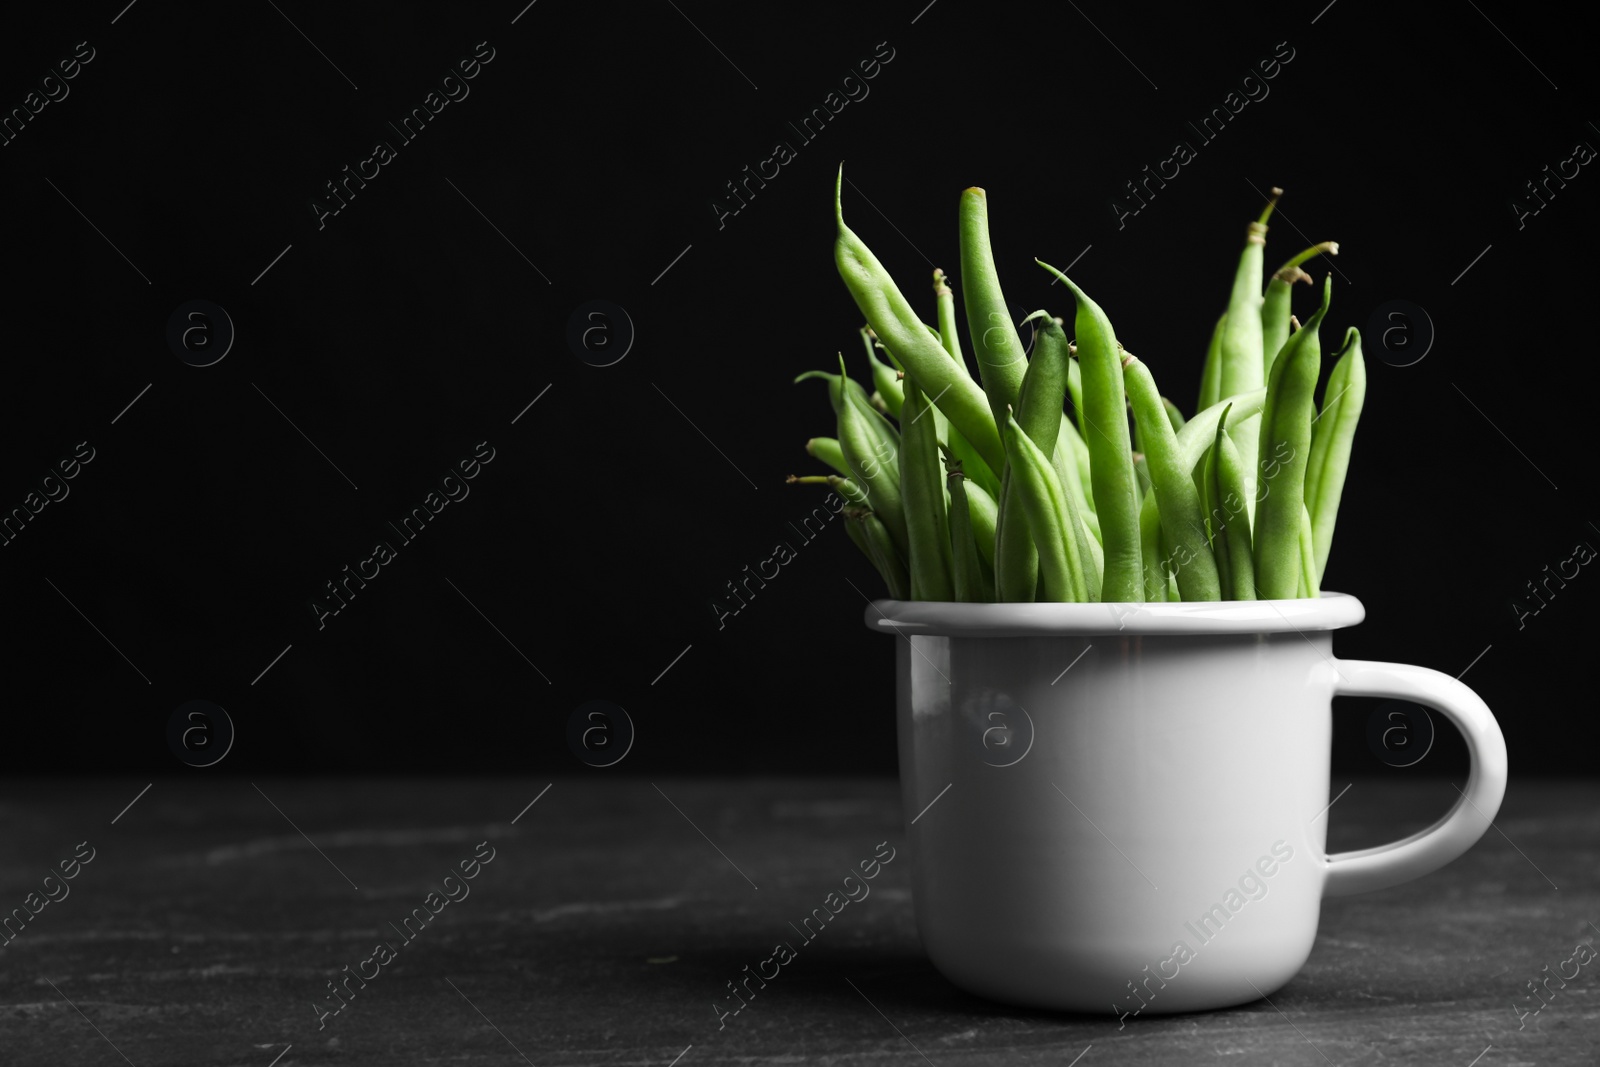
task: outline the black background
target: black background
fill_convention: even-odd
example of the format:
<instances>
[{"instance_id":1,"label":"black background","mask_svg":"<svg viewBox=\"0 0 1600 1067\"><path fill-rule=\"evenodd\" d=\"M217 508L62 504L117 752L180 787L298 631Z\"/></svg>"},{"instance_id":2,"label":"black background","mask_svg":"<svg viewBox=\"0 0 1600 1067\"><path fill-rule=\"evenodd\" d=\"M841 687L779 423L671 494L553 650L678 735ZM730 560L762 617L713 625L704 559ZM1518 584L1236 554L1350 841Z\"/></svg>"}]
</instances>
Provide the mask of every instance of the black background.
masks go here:
<instances>
[{"instance_id":1,"label":"black background","mask_svg":"<svg viewBox=\"0 0 1600 1067\"><path fill-rule=\"evenodd\" d=\"M565 738L569 713L594 698L626 707L639 738L613 773L891 772L894 766L892 642L860 624L877 576L834 526L720 629L712 602L820 500L783 476L816 471L802 443L833 431L823 389L789 380L845 351L860 373L857 313L831 262L833 171L845 160L847 218L932 317L928 270L957 272L954 204L965 185L988 189L997 259L1013 305L1071 311L1030 257L1069 264L1174 400L1192 410L1206 337L1226 298L1242 232L1271 184L1288 190L1269 237L1269 268L1315 240L1341 241L1325 346L1354 324L1367 336L1369 392L1325 587L1358 595L1369 620L1335 639L1339 655L1419 663L1465 677L1499 715L1516 773L1586 771L1596 746L1592 632L1600 582L1587 567L1520 629L1510 600L1583 541L1600 546L1593 477L1594 345L1591 256L1600 183L1587 166L1519 230L1511 197L1597 132L1590 58L1581 34L1506 4L1179 7L825 3L760 7L693 2L415 5L113 3L10 16L0 43L0 108L19 107L38 78L86 39L96 56L0 155L7 353L0 385L0 510L17 507L59 457L87 439L96 459L0 553L7 636L1 772L358 772L580 770ZM320 630L309 602L484 439L496 458L399 558ZM166 746L167 716L191 698L226 707L239 732L226 762L186 771ZM601 369L578 361L564 340L572 309L593 298L624 306L638 334L625 360ZM206 369L183 364L164 339L169 315L194 298L222 304L238 331L228 358ZM1423 307L1438 335L1421 363L1386 365L1369 317L1392 299ZM495 56L411 145L385 132L483 40ZM810 145L788 130L883 43L894 56ZM1188 130L1256 65L1289 48L1294 56L1211 144ZM398 156L320 230L308 204L384 136ZM1120 229L1110 201L1182 138L1197 156ZM711 201L781 140L798 156L720 228ZM1340 701L1336 769L1383 772L1363 738L1371 702ZM1464 747L1450 730L1425 762L1394 774L1461 773Z\"/></svg>"}]
</instances>

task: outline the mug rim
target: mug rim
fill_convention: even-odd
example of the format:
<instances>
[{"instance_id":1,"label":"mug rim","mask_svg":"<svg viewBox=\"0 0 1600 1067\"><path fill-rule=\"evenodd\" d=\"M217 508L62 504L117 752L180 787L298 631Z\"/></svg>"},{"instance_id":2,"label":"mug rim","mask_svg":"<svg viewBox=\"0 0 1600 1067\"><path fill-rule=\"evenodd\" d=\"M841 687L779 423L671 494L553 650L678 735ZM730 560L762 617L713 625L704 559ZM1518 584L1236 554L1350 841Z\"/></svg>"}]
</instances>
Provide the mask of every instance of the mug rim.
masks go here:
<instances>
[{"instance_id":1,"label":"mug rim","mask_svg":"<svg viewBox=\"0 0 1600 1067\"><path fill-rule=\"evenodd\" d=\"M905 635L978 637L1262 634L1332 630L1360 624L1366 614L1359 600L1348 594L1324 591L1318 597L1272 600L1153 603L971 603L882 599L869 602L863 620L870 630Z\"/></svg>"}]
</instances>

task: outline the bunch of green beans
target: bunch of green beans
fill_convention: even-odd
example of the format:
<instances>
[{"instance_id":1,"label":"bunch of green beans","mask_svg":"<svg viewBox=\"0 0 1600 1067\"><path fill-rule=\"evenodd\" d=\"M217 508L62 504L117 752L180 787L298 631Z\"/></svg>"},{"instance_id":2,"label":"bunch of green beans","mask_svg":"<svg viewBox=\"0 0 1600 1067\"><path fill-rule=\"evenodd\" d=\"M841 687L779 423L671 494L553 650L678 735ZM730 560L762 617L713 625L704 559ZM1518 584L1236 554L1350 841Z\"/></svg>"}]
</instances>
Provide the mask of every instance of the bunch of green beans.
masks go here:
<instances>
[{"instance_id":1,"label":"bunch of green beans","mask_svg":"<svg viewBox=\"0 0 1600 1067\"><path fill-rule=\"evenodd\" d=\"M1299 252L1263 282L1267 224L1283 191L1275 188L1260 216L1251 222L1218 318L1195 339L1204 356L1198 404L1189 417L1159 390L1153 366L1125 349L1106 311L1067 275L1039 259L1033 262L1064 285L1074 302L1070 341L1064 319L1042 309L1013 324L991 246L988 195L978 187L962 191L957 207L964 317L946 272L934 270L930 325L864 242L843 220L842 169L835 188L836 266L867 325L860 330L868 388L853 378L841 353L838 373L809 370L795 379L827 382L836 436L811 438L805 452L834 473L788 478L791 483L829 487L843 499L847 530L897 599L965 602L1210 601L1318 597L1367 383L1358 330L1349 329L1318 404L1323 361L1319 330L1331 306L1332 278L1324 279L1319 307L1301 325L1293 314L1294 283L1313 281L1302 265L1339 247L1326 241ZM1035 320L1032 349L1024 346L1019 326Z\"/></svg>"}]
</instances>

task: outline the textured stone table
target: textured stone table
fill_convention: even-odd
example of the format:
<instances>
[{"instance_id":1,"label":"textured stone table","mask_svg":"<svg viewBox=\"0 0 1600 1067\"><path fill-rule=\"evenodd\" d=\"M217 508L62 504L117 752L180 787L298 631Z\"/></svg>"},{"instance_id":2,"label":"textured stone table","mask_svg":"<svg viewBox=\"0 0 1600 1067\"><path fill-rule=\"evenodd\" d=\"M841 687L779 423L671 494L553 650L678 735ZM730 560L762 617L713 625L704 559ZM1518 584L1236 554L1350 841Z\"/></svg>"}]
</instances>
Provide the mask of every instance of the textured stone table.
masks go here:
<instances>
[{"instance_id":1,"label":"textured stone table","mask_svg":"<svg viewBox=\"0 0 1600 1067\"><path fill-rule=\"evenodd\" d=\"M197 775L159 780L124 811L146 782L9 781L0 792L0 911L32 915L0 953L0 1064L289 1067L302 1064L640 1065L758 1063L1149 1065L1600 1064L1600 961L1586 967L1520 1029L1514 1003L1529 1008L1527 982L1557 969L1579 942L1599 943L1600 785L1514 781L1492 831L1462 860L1409 886L1325 903L1315 951L1299 977L1266 1001L1222 1012L1131 1020L1018 1011L956 991L925 962L914 929L901 813L891 780L643 780L595 775L546 780L244 780ZM1332 848L1366 847L1426 826L1456 795L1447 780L1357 781L1330 811ZM751 968L883 840L899 850L862 901L851 904L722 1030L712 1006ZM327 983L348 968L371 976L336 1016ZM51 869L93 849L70 882L44 880ZM372 958L381 938L398 947L387 966ZM477 877L442 881L463 860Z\"/></svg>"}]
</instances>

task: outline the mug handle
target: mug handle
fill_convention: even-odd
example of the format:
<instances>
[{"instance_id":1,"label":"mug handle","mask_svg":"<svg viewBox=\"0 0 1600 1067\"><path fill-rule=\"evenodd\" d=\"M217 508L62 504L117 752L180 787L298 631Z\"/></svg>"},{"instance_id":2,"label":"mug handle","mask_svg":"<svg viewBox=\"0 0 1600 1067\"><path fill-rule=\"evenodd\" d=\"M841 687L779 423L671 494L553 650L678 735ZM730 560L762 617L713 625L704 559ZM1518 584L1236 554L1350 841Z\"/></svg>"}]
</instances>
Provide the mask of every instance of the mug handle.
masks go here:
<instances>
[{"instance_id":1,"label":"mug handle","mask_svg":"<svg viewBox=\"0 0 1600 1067\"><path fill-rule=\"evenodd\" d=\"M1486 704L1473 690L1442 672L1418 666L1374 661L1339 659L1335 695L1395 698L1413 702L1441 712L1457 727L1467 743L1471 768L1465 790L1452 808L1437 823L1403 840L1367 849L1327 856L1324 896L1341 896L1390 887L1426 875L1462 855L1488 829L1502 802L1507 778L1507 753L1502 731Z\"/></svg>"}]
</instances>

